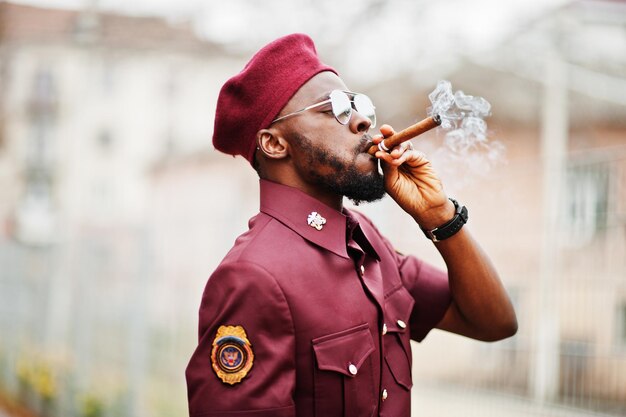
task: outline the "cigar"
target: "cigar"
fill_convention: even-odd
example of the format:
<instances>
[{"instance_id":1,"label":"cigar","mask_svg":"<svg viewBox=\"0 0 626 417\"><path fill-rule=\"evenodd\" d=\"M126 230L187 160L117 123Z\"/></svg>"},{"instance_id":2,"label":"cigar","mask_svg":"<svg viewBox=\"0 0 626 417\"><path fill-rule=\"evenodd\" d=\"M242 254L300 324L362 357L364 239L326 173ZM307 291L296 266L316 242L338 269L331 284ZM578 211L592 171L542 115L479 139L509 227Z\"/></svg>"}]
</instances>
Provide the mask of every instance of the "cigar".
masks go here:
<instances>
[{"instance_id":1,"label":"cigar","mask_svg":"<svg viewBox=\"0 0 626 417\"><path fill-rule=\"evenodd\" d=\"M398 132L391 136L386 138L377 145L372 145L368 150L369 155L373 155L378 151L388 151L392 149L396 146L419 135L428 131L440 125L441 123L441 118L437 113L403 130Z\"/></svg>"}]
</instances>

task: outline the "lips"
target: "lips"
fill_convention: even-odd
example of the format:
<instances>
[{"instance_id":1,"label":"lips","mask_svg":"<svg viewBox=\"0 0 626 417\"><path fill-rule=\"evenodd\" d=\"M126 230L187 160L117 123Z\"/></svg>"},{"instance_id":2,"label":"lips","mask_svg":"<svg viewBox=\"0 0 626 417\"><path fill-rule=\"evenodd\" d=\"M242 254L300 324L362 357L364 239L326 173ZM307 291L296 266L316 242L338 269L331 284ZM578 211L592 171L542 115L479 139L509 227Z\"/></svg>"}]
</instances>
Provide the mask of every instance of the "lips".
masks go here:
<instances>
[{"instance_id":1,"label":"lips","mask_svg":"<svg viewBox=\"0 0 626 417\"><path fill-rule=\"evenodd\" d=\"M367 153L369 149L372 145L372 137L368 134L366 133L361 137L359 145L359 152L362 153Z\"/></svg>"}]
</instances>

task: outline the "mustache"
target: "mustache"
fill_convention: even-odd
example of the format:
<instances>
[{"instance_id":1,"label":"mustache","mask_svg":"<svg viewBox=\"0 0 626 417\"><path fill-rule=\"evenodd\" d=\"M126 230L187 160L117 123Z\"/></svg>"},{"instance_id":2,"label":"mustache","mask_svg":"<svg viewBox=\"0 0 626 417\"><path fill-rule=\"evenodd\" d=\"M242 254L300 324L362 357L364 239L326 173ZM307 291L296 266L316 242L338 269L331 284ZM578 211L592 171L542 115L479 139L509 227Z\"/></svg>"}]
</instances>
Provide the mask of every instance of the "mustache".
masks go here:
<instances>
[{"instance_id":1,"label":"mustache","mask_svg":"<svg viewBox=\"0 0 626 417\"><path fill-rule=\"evenodd\" d=\"M365 133L360 139L357 148L360 152L367 152L372 144L372 137L369 133Z\"/></svg>"}]
</instances>

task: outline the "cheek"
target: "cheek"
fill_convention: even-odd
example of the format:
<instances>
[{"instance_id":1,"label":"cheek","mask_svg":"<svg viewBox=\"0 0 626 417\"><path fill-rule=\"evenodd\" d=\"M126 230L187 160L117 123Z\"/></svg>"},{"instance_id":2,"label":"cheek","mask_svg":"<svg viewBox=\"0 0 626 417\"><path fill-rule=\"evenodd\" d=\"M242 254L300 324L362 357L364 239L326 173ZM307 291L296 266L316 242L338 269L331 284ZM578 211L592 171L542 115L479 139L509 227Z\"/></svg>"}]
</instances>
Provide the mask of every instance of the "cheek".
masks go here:
<instances>
[{"instance_id":1,"label":"cheek","mask_svg":"<svg viewBox=\"0 0 626 417\"><path fill-rule=\"evenodd\" d=\"M319 128L307 135L299 134L294 132L291 143L294 150L293 154L294 160L300 167L310 172L313 169L326 171L346 169L344 168L354 165L361 154L360 150L362 146L359 141L352 138L346 138L338 128L343 126L335 126L336 123L330 126L320 123Z\"/></svg>"},{"instance_id":2,"label":"cheek","mask_svg":"<svg viewBox=\"0 0 626 417\"><path fill-rule=\"evenodd\" d=\"M335 133L334 137L332 134L323 137L323 138L319 143L319 148L323 150L328 156L328 158L337 161L343 161L343 163L354 163L360 153L359 143L352 138L343 137Z\"/></svg>"},{"instance_id":3,"label":"cheek","mask_svg":"<svg viewBox=\"0 0 626 417\"><path fill-rule=\"evenodd\" d=\"M323 176L336 174L344 169L350 162L346 157L346 156L329 146L321 144L315 147L309 147L302 150L304 153L299 161L302 168L310 174L314 173Z\"/></svg>"}]
</instances>

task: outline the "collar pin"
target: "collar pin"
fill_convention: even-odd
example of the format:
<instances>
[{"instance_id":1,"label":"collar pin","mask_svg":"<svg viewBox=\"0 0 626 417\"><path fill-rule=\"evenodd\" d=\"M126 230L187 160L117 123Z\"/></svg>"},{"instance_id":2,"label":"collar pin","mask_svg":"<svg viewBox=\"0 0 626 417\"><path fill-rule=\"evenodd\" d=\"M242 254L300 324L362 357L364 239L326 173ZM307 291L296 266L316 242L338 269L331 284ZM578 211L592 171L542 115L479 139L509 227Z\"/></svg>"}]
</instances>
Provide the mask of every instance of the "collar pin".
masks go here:
<instances>
[{"instance_id":1,"label":"collar pin","mask_svg":"<svg viewBox=\"0 0 626 417\"><path fill-rule=\"evenodd\" d=\"M314 228L319 231L321 231L323 227L324 223L325 225L327 220L318 213L314 211L308 215L307 220L308 225Z\"/></svg>"}]
</instances>

